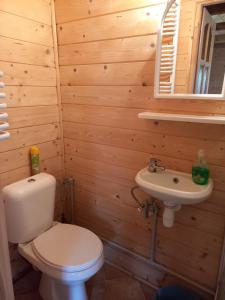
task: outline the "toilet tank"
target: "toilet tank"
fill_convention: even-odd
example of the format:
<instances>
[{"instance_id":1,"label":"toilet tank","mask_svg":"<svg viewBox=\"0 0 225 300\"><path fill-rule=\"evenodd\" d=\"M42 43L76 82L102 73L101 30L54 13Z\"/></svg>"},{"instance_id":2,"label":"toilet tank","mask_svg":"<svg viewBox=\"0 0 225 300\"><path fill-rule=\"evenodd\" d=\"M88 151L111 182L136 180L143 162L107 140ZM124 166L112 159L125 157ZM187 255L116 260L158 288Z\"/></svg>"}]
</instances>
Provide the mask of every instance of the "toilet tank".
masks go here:
<instances>
[{"instance_id":1,"label":"toilet tank","mask_svg":"<svg viewBox=\"0 0 225 300\"><path fill-rule=\"evenodd\" d=\"M8 240L13 243L24 243L33 239L52 226L54 211L56 181L53 176L45 173L42 173L11 184L3 188L2 195L5 207L6 219L7 226Z\"/></svg>"}]
</instances>

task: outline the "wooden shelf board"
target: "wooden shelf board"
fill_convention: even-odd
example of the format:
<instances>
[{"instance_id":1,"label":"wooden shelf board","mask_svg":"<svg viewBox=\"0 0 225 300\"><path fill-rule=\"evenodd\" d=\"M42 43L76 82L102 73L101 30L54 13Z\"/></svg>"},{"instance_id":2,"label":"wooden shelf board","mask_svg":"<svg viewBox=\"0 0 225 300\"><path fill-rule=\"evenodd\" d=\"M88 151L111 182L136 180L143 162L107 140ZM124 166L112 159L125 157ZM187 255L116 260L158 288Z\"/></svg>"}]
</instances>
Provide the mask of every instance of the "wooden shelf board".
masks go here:
<instances>
[{"instance_id":1,"label":"wooden shelf board","mask_svg":"<svg viewBox=\"0 0 225 300\"><path fill-rule=\"evenodd\" d=\"M142 119L159 120L169 121L184 122L198 123L215 124L225 124L225 116L215 115L197 115L181 114L163 113L147 112L143 112L138 114L138 118Z\"/></svg>"}]
</instances>

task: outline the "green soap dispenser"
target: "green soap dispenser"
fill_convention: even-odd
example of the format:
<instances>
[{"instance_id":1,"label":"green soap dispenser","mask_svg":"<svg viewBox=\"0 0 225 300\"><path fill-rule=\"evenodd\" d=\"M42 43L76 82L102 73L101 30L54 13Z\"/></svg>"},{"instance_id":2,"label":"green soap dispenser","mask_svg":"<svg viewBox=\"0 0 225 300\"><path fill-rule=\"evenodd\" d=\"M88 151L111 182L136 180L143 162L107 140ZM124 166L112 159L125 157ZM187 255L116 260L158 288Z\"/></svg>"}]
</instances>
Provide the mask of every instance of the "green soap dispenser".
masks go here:
<instances>
[{"instance_id":1,"label":"green soap dispenser","mask_svg":"<svg viewBox=\"0 0 225 300\"><path fill-rule=\"evenodd\" d=\"M198 156L197 163L193 165L192 170L192 178L195 183L201 185L205 185L208 183L209 175L209 169L206 162L205 155L203 150L199 150L198 152Z\"/></svg>"}]
</instances>

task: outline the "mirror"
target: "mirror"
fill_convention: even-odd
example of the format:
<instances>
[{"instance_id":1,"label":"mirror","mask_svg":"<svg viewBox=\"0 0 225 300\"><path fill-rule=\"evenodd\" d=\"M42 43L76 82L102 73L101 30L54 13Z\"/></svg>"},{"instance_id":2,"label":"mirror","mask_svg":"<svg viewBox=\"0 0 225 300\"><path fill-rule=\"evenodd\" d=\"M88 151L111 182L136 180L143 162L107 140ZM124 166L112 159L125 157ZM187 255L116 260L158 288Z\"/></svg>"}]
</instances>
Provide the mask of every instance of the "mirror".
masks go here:
<instances>
[{"instance_id":1,"label":"mirror","mask_svg":"<svg viewBox=\"0 0 225 300\"><path fill-rule=\"evenodd\" d=\"M212 0L191 0L170 0L166 6L158 36L155 77L155 98L191 98L195 99L199 98L204 99L221 99L225 100L225 83L224 79L225 71L225 2L220 2Z\"/></svg>"}]
</instances>

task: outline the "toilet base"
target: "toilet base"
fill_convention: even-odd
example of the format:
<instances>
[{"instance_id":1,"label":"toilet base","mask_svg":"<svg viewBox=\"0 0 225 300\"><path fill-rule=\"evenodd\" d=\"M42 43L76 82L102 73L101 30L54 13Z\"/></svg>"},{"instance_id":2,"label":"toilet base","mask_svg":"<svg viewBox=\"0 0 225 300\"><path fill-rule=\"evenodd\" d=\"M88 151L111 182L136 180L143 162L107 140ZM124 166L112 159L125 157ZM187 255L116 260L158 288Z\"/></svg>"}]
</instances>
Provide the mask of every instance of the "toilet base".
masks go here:
<instances>
[{"instance_id":1,"label":"toilet base","mask_svg":"<svg viewBox=\"0 0 225 300\"><path fill-rule=\"evenodd\" d=\"M63 284L60 282L42 273L41 281L40 284L39 288L39 292L43 300L88 300L85 284L85 282L81 281L77 281L76 283L69 285Z\"/></svg>"}]
</instances>

